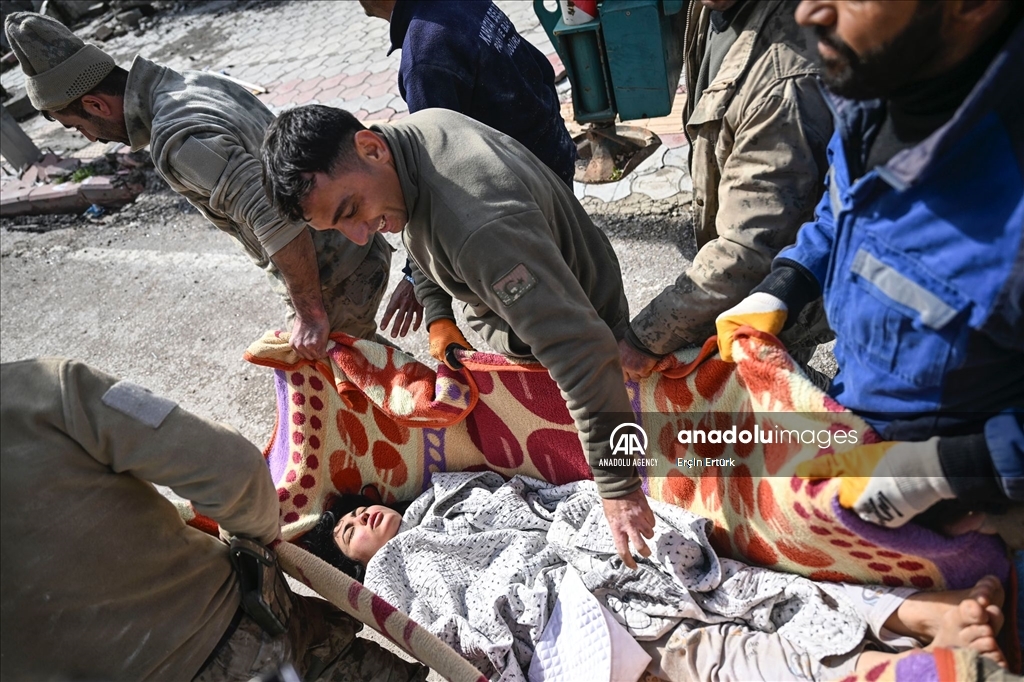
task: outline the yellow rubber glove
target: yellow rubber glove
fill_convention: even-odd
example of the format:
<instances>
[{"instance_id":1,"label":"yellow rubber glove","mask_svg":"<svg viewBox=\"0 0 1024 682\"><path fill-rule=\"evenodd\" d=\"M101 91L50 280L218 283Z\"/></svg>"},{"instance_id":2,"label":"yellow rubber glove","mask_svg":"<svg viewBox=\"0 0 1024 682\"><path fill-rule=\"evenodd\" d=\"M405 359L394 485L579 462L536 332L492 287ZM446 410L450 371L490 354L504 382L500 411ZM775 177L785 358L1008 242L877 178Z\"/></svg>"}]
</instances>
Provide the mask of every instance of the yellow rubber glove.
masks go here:
<instances>
[{"instance_id":1,"label":"yellow rubber glove","mask_svg":"<svg viewBox=\"0 0 1024 682\"><path fill-rule=\"evenodd\" d=\"M456 370L462 369L462 365L455 360L454 355L449 353L450 349L457 348L468 350L474 350L452 319L443 318L434 321L428 326L429 344L429 352L438 362L442 362L451 369Z\"/></svg>"},{"instance_id":2,"label":"yellow rubber glove","mask_svg":"<svg viewBox=\"0 0 1024 682\"><path fill-rule=\"evenodd\" d=\"M796 472L801 478L818 479L842 477L838 500L842 506L853 510L865 521L887 527L901 526L942 499L955 497L943 474L937 448L938 438L922 442L884 442L860 446L843 453L818 458L798 465Z\"/></svg>"},{"instance_id":3,"label":"yellow rubber glove","mask_svg":"<svg viewBox=\"0 0 1024 682\"><path fill-rule=\"evenodd\" d=\"M788 309L782 300L770 294L762 292L755 292L735 306L719 315L716 320L719 352L724 361L733 362L732 348L735 331L742 326L750 326L757 330L775 335L783 329L788 313Z\"/></svg>"}]
</instances>

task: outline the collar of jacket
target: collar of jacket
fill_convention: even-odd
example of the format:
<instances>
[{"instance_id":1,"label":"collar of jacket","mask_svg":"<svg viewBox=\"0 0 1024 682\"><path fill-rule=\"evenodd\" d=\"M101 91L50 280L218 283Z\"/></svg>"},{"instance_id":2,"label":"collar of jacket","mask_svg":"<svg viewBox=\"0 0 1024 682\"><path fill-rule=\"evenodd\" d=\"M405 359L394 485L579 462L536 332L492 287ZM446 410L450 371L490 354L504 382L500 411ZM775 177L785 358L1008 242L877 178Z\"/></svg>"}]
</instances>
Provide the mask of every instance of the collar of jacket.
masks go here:
<instances>
[{"instance_id":1,"label":"collar of jacket","mask_svg":"<svg viewBox=\"0 0 1024 682\"><path fill-rule=\"evenodd\" d=\"M389 32L391 44L387 54L389 56L396 50L401 49L404 43L405 38L414 15L415 4L417 4L415 0L401 0L396 2L389 20L390 25Z\"/></svg>"},{"instance_id":2,"label":"collar of jacket","mask_svg":"<svg viewBox=\"0 0 1024 682\"><path fill-rule=\"evenodd\" d=\"M736 17L737 28L743 27L740 34L727 53L715 78L701 95L696 108L688 113L686 125L696 125L723 118L740 82L752 64L757 40L766 22L785 4L787 0L762 0L755 3L744 3L746 14ZM697 49L704 44L698 37L706 36L710 25L711 10L704 8L698 0L691 0L689 30L686 40L687 48L685 58L698 65L704 56L702 49ZM687 93L688 99L692 101L691 93ZM688 81L687 86L692 87L693 83Z\"/></svg>"},{"instance_id":3,"label":"collar of jacket","mask_svg":"<svg viewBox=\"0 0 1024 682\"><path fill-rule=\"evenodd\" d=\"M387 143L395 164L408 216L411 220L419 197L417 148L414 141L406 142L409 137L408 132L402 128L401 124L396 125L388 124L377 124L369 128L379 134Z\"/></svg>"},{"instance_id":4,"label":"collar of jacket","mask_svg":"<svg viewBox=\"0 0 1024 682\"><path fill-rule=\"evenodd\" d=\"M879 176L895 189L902 192L922 181L933 161L962 139L983 118L994 110L1006 108L1017 114L1012 122L1020 129L1021 121L1020 93L1024 90L1024 71L1019 67L1024 61L1024 21L1021 21L952 118L919 144L895 155L885 166L878 169ZM826 99L832 108L848 164L855 163L860 165L851 169L851 176L863 175L868 145L864 143L874 138L885 116L885 102L879 99L859 101L842 98L827 91Z\"/></svg>"},{"instance_id":5,"label":"collar of jacket","mask_svg":"<svg viewBox=\"0 0 1024 682\"><path fill-rule=\"evenodd\" d=\"M140 56L136 56L129 71L124 98L124 114L131 150L135 153L150 143L153 117L152 108L153 94L168 69Z\"/></svg>"}]
</instances>

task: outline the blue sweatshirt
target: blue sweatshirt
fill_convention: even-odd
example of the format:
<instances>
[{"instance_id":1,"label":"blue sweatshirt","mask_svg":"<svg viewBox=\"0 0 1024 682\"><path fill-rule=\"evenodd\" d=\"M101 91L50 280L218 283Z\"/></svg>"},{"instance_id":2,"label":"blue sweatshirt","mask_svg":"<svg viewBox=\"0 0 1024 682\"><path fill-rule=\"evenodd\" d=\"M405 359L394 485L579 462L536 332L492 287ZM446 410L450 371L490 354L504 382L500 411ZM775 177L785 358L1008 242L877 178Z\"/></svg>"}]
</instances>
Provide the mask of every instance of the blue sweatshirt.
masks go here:
<instances>
[{"instance_id":1,"label":"blue sweatshirt","mask_svg":"<svg viewBox=\"0 0 1024 682\"><path fill-rule=\"evenodd\" d=\"M489 0L398 0L390 20L391 51L402 49L399 77L399 89L411 112L432 108L446 108L463 114L518 140L571 187L575 166L576 148L562 120L552 67L544 55L519 35L506 15Z\"/></svg>"}]
</instances>

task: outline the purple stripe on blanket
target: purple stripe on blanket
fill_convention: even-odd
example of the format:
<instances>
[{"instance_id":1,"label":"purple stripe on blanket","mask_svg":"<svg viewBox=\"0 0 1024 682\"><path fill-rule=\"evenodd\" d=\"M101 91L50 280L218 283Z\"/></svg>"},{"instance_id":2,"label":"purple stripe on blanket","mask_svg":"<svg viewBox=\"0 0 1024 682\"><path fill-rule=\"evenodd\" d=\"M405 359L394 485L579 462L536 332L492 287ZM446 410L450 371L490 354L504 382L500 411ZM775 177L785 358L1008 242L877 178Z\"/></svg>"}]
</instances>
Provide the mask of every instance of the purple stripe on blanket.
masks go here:
<instances>
[{"instance_id":1,"label":"purple stripe on blanket","mask_svg":"<svg viewBox=\"0 0 1024 682\"><path fill-rule=\"evenodd\" d=\"M939 682L939 677L934 655L920 654L902 658L897 661L895 678L896 682Z\"/></svg>"},{"instance_id":2,"label":"purple stripe on blanket","mask_svg":"<svg viewBox=\"0 0 1024 682\"><path fill-rule=\"evenodd\" d=\"M432 472L446 471L445 440L445 429L422 428L423 450L423 482L422 491L426 491L431 485Z\"/></svg>"},{"instance_id":3,"label":"purple stripe on blanket","mask_svg":"<svg viewBox=\"0 0 1024 682\"><path fill-rule=\"evenodd\" d=\"M981 577L990 574L996 575L1005 585L1009 578L1010 564L1003 542L998 537L974 532L954 537L947 537L912 523L897 529L887 529L861 520L854 512L841 507L836 497L831 503L837 521L858 536L883 548L924 558L934 563L945 579L947 589L961 589L973 586Z\"/></svg>"},{"instance_id":4,"label":"purple stripe on blanket","mask_svg":"<svg viewBox=\"0 0 1024 682\"><path fill-rule=\"evenodd\" d=\"M627 394L638 425L644 428L643 418L643 414L641 410L639 385L637 381L633 380L626 381ZM650 495L651 490L648 475L647 477L646 467L638 467L638 475L641 477L642 489L646 495Z\"/></svg>"},{"instance_id":5,"label":"purple stripe on blanket","mask_svg":"<svg viewBox=\"0 0 1024 682\"><path fill-rule=\"evenodd\" d=\"M281 370L274 370L275 377L276 401L278 411L277 420L277 430L268 457L268 463L273 481L278 482L284 474L287 466L289 454L288 435L289 427L288 400L287 393L288 387L286 373Z\"/></svg>"}]
</instances>

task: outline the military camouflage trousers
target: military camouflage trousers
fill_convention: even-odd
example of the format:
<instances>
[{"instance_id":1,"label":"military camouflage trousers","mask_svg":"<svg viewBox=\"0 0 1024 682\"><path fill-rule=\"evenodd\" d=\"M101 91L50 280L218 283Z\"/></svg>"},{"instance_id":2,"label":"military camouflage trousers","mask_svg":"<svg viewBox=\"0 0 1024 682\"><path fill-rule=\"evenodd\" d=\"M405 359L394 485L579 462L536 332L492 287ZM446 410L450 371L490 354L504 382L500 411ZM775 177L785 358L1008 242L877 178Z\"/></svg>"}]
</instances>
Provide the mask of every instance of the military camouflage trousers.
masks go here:
<instances>
[{"instance_id":1,"label":"military camouflage trousers","mask_svg":"<svg viewBox=\"0 0 1024 682\"><path fill-rule=\"evenodd\" d=\"M430 669L418 663L407 662L374 642L355 636L362 624L322 599L291 594L292 610L286 633L274 637L268 636L255 621L243 614L235 631L221 643L202 671L194 679L198 682L246 682L256 677L273 673L287 663L291 664L304 682L319 680L334 682L400 682L425 679Z\"/></svg>"},{"instance_id":2,"label":"military camouflage trousers","mask_svg":"<svg viewBox=\"0 0 1024 682\"><path fill-rule=\"evenodd\" d=\"M328 266L321 264L321 288L323 303L327 313L332 332L342 332L358 338L374 339L376 332L376 314L387 287L393 249L381 235L375 234L372 246L362 263L346 278L333 277ZM290 331L295 315L287 290L279 275L271 274L271 287L287 302L289 310L286 329Z\"/></svg>"}]
</instances>

